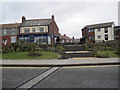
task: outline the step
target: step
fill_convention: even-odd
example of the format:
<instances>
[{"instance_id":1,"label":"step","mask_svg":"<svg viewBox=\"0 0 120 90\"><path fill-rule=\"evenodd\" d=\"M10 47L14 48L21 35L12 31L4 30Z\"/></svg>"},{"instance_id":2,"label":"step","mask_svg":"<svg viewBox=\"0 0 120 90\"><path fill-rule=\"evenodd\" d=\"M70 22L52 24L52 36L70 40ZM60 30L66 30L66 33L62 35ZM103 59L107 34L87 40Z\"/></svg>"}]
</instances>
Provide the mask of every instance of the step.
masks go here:
<instances>
[{"instance_id":1,"label":"step","mask_svg":"<svg viewBox=\"0 0 120 90\"><path fill-rule=\"evenodd\" d=\"M66 52L67 51L84 51L85 49L86 48L82 45L66 45L64 47Z\"/></svg>"},{"instance_id":2,"label":"step","mask_svg":"<svg viewBox=\"0 0 120 90\"><path fill-rule=\"evenodd\" d=\"M90 51L69 51L65 52L66 54L69 58L80 57L94 57L94 54Z\"/></svg>"}]
</instances>

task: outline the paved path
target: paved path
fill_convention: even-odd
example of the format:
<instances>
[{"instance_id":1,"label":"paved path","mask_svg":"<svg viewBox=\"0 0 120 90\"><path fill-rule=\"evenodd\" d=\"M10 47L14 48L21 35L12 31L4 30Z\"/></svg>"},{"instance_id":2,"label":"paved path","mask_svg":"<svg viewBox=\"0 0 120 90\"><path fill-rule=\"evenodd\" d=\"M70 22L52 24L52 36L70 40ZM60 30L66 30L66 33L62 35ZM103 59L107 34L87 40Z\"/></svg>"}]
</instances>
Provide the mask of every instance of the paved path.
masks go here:
<instances>
[{"instance_id":1,"label":"paved path","mask_svg":"<svg viewBox=\"0 0 120 90\"><path fill-rule=\"evenodd\" d=\"M120 63L119 59L117 58L80 58L76 59L63 59L65 60L60 59L46 60L8 60L10 59L6 60L2 60L2 64L0 64L4 66L5 65L49 65L47 66L52 65L77 65L81 64L79 65L86 64L97 64L112 63Z\"/></svg>"}]
</instances>

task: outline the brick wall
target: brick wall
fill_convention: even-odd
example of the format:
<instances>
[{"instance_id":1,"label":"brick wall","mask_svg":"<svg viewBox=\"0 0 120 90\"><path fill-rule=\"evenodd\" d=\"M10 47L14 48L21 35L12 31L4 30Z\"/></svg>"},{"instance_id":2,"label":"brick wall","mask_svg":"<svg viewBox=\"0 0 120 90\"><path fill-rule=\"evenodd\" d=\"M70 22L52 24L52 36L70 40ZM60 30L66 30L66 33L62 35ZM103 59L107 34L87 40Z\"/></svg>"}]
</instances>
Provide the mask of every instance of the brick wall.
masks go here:
<instances>
[{"instance_id":1,"label":"brick wall","mask_svg":"<svg viewBox=\"0 0 120 90\"><path fill-rule=\"evenodd\" d=\"M89 39L90 35L91 36L95 37L95 33L93 32L88 32L88 29L86 27L82 29L82 37L86 36L87 38L87 42L92 43L93 43L93 39Z\"/></svg>"},{"instance_id":2,"label":"brick wall","mask_svg":"<svg viewBox=\"0 0 120 90\"><path fill-rule=\"evenodd\" d=\"M54 20L50 23L49 28L49 34L55 35L59 35L59 29L55 21ZM51 38L51 42L53 42L50 44L53 44L55 40L54 38Z\"/></svg>"}]
</instances>

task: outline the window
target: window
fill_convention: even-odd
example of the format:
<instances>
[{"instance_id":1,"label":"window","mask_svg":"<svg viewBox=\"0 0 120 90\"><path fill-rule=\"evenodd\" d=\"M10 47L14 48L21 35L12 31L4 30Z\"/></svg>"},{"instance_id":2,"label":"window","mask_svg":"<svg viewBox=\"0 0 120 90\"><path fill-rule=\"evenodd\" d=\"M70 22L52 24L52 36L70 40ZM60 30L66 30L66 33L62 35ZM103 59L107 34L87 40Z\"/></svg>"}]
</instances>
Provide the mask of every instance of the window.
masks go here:
<instances>
[{"instance_id":1,"label":"window","mask_svg":"<svg viewBox=\"0 0 120 90\"><path fill-rule=\"evenodd\" d=\"M42 27L43 28L39 28L40 33L41 32L44 32L44 28Z\"/></svg>"},{"instance_id":2,"label":"window","mask_svg":"<svg viewBox=\"0 0 120 90\"><path fill-rule=\"evenodd\" d=\"M92 36L90 36L89 39L94 39L94 37Z\"/></svg>"},{"instance_id":3,"label":"window","mask_svg":"<svg viewBox=\"0 0 120 90\"><path fill-rule=\"evenodd\" d=\"M3 29L3 34L6 35L7 34L6 29Z\"/></svg>"},{"instance_id":4,"label":"window","mask_svg":"<svg viewBox=\"0 0 120 90\"><path fill-rule=\"evenodd\" d=\"M69 42L69 40L66 41Z\"/></svg>"},{"instance_id":5,"label":"window","mask_svg":"<svg viewBox=\"0 0 120 90\"><path fill-rule=\"evenodd\" d=\"M11 43L15 43L16 41L16 36L12 36L11 39Z\"/></svg>"},{"instance_id":6,"label":"window","mask_svg":"<svg viewBox=\"0 0 120 90\"><path fill-rule=\"evenodd\" d=\"M32 32L35 32L35 28L32 28Z\"/></svg>"},{"instance_id":7,"label":"window","mask_svg":"<svg viewBox=\"0 0 120 90\"><path fill-rule=\"evenodd\" d=\"M108 28L104 28L104 32L107 33L108 33Z\"/></svg>"},{"instance_id":8,"label":"window","mask_svg":"<svg viewBox=\"0 0 120 90\"><path fill-rule=\"evenodd\" d=\"M15 29L13 27L12 31L12 35L16 34L15 33Z\"/></svg>"},{"instance_id":9,"label":"window","mask_svg":"<svg viewBox=\"0 0 120 90\"><path fill-rule=\"evenodd\" d=\"M25 28L24 31L24 33L30 33L30 29L29 28Z\"/></svg>"},{"instance_id":10,"label":"window","mask_svg":"<svg viewBox=\"0 0 120 90\"><path fill-rule=\"evenodd\" d=\"M99 33L101 31L99 27L97 30Z\"/></svg>"},{"instance_id":11,"label":"window","mask_svg":"<svg viewBox=\"0 0 120 90\"><path fill-rule=\"evenodd\" d=\"M101 35L99 35L98 34L97 39L101 39Z\"/></svg>"},{"instance_id":12,"label":"window","mask_svg":"<svg viewBox=\"0 0 120 90\"><path fill-rule=\"evenodd\" d=\"M94 32L94 29L89 29L88 32Z\"/></svg>"},{"instance_id":13,"label":"window","mask_svg":"<svg viewBox=\"0 0 120 90\"><path fill-rule=\"evenodd\" d=\"M105 38L105 40L108 40L108 35L106 33Z\"/></svg>"},{"instance_id":14,"label":"window","mask_svg":"<svg viewBox=\"0 0 120 90\"><path fill-rule=\"evenodd\" d=\"M3 39L3 44L6 45L7 45L7 40L5 39Z\"/></svg>"},{"instance_id":15,"label":"window","mask_svg":"<svg viewBox=\"0 0 120 90\"><path fill-rule=\"evenodd\" d=\"M62 43L66 42L64 41L66 40L62 40Z\"/></svg>"}]
</instances>

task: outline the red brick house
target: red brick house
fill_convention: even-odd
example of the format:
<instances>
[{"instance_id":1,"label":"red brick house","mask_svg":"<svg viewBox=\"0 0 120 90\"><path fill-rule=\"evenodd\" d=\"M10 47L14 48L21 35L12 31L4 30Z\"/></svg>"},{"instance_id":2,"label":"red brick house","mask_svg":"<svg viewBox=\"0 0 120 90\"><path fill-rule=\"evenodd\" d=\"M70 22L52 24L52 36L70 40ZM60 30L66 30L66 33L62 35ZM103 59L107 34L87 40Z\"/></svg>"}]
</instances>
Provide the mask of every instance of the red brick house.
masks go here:
<instances>
[{"instance_id":1,"label":"red brick house","mask_svg":"<svg viewBox=\"0 0 120 90\"><path fill-rule=\"evenodd\" d=\"M0 46L8 46L12 43L16 43L18 40L17 36L19 32L19 29L20 23L13 23L11 24L1 24L0 27L0 36L1 34L0 38L1 42L0 40Z\"/></svg>"},{"instance_id":2,"label":"red brick house","mask_svg":"<svg viewBox=\"0 0 120 90\"><path fill-rule=\"evenodd\" d=\"M82 37L86 37L86 42L92 43L96 42L94 43L98 42L109 41L114 40L114 26L115 26L114 22L108 22L106 23L101 23L97 24L87 25L82 29Z\"/></svg>"},{"instance_id":3,"label":"red brick house","mask_svg":"<svg viewBox=\"0 0 120 90\"><path fill-rule=\"evenodd\" d=\"M22 20L22 24L20 26L20 31L18 36L19 38L19 42L23 41L24 42L31 42L41 44L54 44L56 43L56 39L59 34L59 29L55 21L54 16L53 14L52 17L53 18L47 19L30 19L26 20L26 19L23 15Z\"/></svg>"},{"instance_id":4,"label":"red brick house","mask_svg":"<svg viewBox=\"0 0 120 90\"><path fill-rule=\"evenodd\" d=\"M66 36L66 34L62 35L60 35L60 43L72 43L73 41L73 39L69 38L71 37Z\"/></svg>"},{"instance_id":5,"label":"red brick house","mask_svg":"<svg viewBox=\"0 0 120 90\"><path fill-rule=\"evenodd\" d=\"M120 40L120 26L115 26L114 29L114 36L115 40Z\"/></svg>"}]
</instances>

